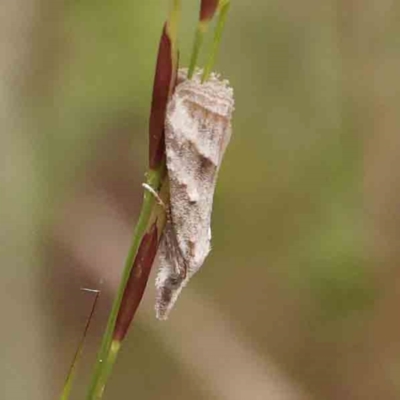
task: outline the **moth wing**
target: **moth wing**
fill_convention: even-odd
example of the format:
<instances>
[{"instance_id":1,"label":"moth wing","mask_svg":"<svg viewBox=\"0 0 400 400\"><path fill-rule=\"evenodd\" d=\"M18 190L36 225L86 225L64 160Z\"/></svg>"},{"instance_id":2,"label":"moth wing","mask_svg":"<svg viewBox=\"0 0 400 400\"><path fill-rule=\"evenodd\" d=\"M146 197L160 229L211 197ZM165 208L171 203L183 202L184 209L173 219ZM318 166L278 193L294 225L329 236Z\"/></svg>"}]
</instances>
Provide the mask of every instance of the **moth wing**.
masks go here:
<instances>
[{"instance_id":1,"label":"moth wing","mask_svg":"<svg viewBox=\"0 0 400 400\"><path fill-rule=\"evenodd\" d=\"M216 180L223 156L231 135L231 117L233 110L233 92L226 81L222 81L214 73L209 80L203 84L200 82L201 71L197 71L192 80L187 80L185 71L179 70L179 83L168 105L165 126L165 142L168 174L170 185L171 226L167 227L159 249L160 270L156 281L157 291L156 311L158 319L166 319L181 291L191 277L202 265L210 250L211 232L211 216ZM185 277L178 272L185 269Z\"/></svg>"},{"instance_id":2,"label":"moth wing","mask_svg":"<svg viewBox=\"0 0 400 400\"><path fill-rule=\"evenodd\" d=\"M181 83L177 86L174 94L168 106L167 112L165 136L168 174L170 182L170 199L172 219L174 224L177 240L188 267L189 276L193 275L201 266L210 250L210 231L212 207L217 175L223 155L231 135L231 115L233 111L233 92L226 81L222 81L214 73L208 82L201 83L200 79L201 71L197 72L191 80L185 80L185 72L180 71L180 77Z\"/></svg>"},{"instance_id":3,"label":"moth wing","mask_svg":"<svg viewBox=\"0 0 400 400\"><path fill-rule=\"evenodd\" d=\"M156 289L157 293L156 298L156 317L161 320L167 319L169 313L173 307L184 285L184 281L186 277L186 267L185 262L177 245L175 234L170 222L167 222L160 244L157 256L159 264L159 268L156 280Z\"/></svg>"}]
</instances>

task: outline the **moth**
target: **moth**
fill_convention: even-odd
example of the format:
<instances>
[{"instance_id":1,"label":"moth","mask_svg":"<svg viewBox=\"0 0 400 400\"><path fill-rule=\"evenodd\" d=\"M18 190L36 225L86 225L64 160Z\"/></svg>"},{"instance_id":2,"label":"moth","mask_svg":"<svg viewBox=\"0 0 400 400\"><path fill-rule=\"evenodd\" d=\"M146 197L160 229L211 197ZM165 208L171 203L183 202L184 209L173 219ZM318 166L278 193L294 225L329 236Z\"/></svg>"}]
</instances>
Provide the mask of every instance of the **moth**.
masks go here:
<instances>
[{"instance_id":1,"label":"moth","mask_svg":"<svg viewBox=\"0 0 400 400\"><path fill-rule=\"evenodd\" d=\"M182 289L203 264L211 248L211 219L213 200L217 177L225 151L231 136L231 122L234 105L233 91L227 80L223 80L214 72L206 82L201 82L202 70L198 69L192 78L187 79L187 69L179 69L176 88L167 106L165 126L165 139L166 161L170 192L169 206L167 205L167 222L157 255L159 267L156 283L156 315L158 319L166 319Z\"/></svg>"}]
</instances>

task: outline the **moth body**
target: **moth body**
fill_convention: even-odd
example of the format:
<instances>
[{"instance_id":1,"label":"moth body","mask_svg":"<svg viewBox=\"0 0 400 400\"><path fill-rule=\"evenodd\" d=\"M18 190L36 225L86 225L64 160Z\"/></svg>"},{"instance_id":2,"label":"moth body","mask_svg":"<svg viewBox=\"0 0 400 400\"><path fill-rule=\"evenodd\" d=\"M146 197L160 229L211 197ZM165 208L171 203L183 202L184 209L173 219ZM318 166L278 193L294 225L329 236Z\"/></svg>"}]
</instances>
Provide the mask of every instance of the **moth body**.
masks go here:
<instances>
[{"instance_id":1,"label":"moth body","mask_svg":"<svg viewBox=\"0 0 400 400\"><path fill-rule=\"evenodd\" d=\"M210 250L211 232L210 226L213 200L217 177L223 156L231 135L231 120L234 104L232 88L216 74L212 74L209 80L201 84L201 70L197 71L191 80L187 79L187 70L180 70L178 76L178 84L167 108L165 128L165 141L167 166L170 189L170 205L169 218L158 254L160 268L156 283L157 290L156 311L158 319L166 319L182 289L203 264Z\"/></svg>"}]
</instances>

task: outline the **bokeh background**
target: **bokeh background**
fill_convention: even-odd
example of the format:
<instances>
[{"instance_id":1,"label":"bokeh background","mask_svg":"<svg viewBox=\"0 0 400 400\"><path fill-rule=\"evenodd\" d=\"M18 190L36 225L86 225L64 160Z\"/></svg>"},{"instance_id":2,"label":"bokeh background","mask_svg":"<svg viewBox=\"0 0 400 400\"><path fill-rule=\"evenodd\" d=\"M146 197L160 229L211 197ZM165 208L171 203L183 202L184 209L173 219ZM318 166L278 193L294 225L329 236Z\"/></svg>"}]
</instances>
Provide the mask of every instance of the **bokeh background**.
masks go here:
<instances>
[{"instance_id":1,"label":"bokeh background","mask_svg":"<svg viewBox=\"0 0 400 400\"><path fill-rule=\"evenodd\" d=\"M400 295L400 159L400 45L400 4L393 0L328 0L321 2L309 0L233 0L216 69L229 78L237 94L233 138L224 160L217 189L213 219L213 250L201 272L190 283L167 322L156 322L154 315L154 274L107 389L104 399L340 400L400 399L400 320L398 314ZM57 399L94 299L80 287L102 289L72 399L83 399L96 353L139 210L148 151L147 128L155 61L160 32L168 11L168 1L100 1L2 0L0 10L0 206L1 317L0 398L5 399ZM187 66L198 12L198 0L184 0L180 34L181 64Z\"/></svg>"}]
</instances>

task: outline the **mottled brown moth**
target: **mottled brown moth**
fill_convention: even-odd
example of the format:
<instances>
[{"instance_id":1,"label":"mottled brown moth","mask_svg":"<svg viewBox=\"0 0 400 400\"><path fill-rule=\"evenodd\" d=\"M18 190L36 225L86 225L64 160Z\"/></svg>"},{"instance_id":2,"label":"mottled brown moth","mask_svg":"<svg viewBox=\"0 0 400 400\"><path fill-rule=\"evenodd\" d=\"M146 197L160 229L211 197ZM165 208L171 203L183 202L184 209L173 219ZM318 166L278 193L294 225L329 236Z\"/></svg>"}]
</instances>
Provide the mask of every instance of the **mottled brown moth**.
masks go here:
<instances>
[{"instance_id":1,"label":"mottled brown moth","mask_svg":"<svg viewBox=\"0 0 400 400\"><path fill-rule=\"evenodd\" d=\"M191 79L187 79L187 70L181 69L178 74L178 83L167 107L165 126L165 140L166 160L170 191L170 200L167 208L167 222L158 253L159 271L156 280L157 295L155 307L157 318L166 319L182 289L193 275L199 270L210 250L211 232L210 226L213 200L217 177L224 153L231 137L231 120L234 107L233 91L228 82L214 73L203 84L201 80L202 70L197 70Z\"/></svg>"}]
</instances>

